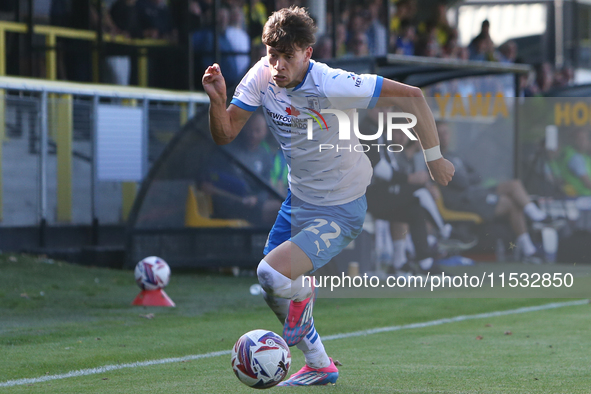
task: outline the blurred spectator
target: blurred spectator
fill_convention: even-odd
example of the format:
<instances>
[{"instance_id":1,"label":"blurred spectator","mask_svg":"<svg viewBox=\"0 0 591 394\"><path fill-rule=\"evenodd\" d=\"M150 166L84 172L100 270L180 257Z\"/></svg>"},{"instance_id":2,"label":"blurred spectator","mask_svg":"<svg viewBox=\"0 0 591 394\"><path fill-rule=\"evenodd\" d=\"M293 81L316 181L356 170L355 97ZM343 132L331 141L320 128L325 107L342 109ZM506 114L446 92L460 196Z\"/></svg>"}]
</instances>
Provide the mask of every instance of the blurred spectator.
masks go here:
<instances>
[{"instance_id":1,"label":"blurred spectator","mask_svg":"<svg viewBox=\"0 0 591 394\"><path fill-rule=\"evenodd\" d=\"M226 31L226 35L230 43L231 48L236 54L234 55L236 64L236 67L238 75L243 75L249 67L250 63L250 38L244 28L244 15L241 8L237 6L233 6L230 10L229 21L229 25Z\"/></svg>"},{"instance_id":2,"label":"blurred spectator","mask_svg":"<svg viewBox=\"0 0 591 394\"><path fill-rule=\"evenodd\" d=\"M449 40L452 33L453 29L449 24L447 17L447 5L444 3L440 3L436 5L436 10L435 17L433 23L435 27L435 32L437 41L442 48Z\"/></svg>"},{"instance_id":3,"label":"blurred spectator","mask_svg":"<svg viewBox=\"0 0 591 394\"><path fill-rule=\"evenodd\" d=\"M101 82L113 83L123 85L129 85L129 79L131 68L131 59L127 56L111 56L107 55L104 60L104 66L102 69L103 73ZM128 34L116 24L109 10L104 2L94 1L90 3L90 28L96 30L101 22L101 28L104 33L113 35ZM135 1L132 1L131 7L134 8Z\"/></svg>"},{"instance_id":4,"label":"blurred spectator","mask_svg":"<svg viewBox=\"0 0 591 394\"><path fill-rule=\"evenodd\" d=\"M366 35L367 33L368 27L367 12L357 8L352 17L349 20L348 30L347 31L348 34L347 45L351 39L361 33Z\"/></svg>"},{"instance_id":5,"label":"blurred spectator","mask_svg":"<svg viewBox=\"0 0 591 394\"><path fill-rule=\"evenodd\" d=\"M264 25L266 22L268 17L268 13L267 8L264 3L260 0L255 0L250 2L250 14L249 18L246 18L248 33L252 40L251 43L253 46L262 42L261 39L262 34ZM244 16L248 14L248 10L246 3L243 7Z\"/></svg>"},{"instance_id":6,"label":"blurred spectator","mask_svg":"<svg viewBox=\"0 0 591 394\"><path fill-rule=\"evenodd\" d=\"M111 7L110 12L111 19L121 34L123 34L128 37L138 38L141 37L141 32L136 5L137 0L116 0Z\"/></svg>"},{"instance_id":7,"label":"blurred spectator","mask_svg":"<svg viewBox=\"0 0 591 394\"><path fill-rule=\"evenodd\" d=\"M348 43L348 51L345 57L355 57L368 56L369 54L368 39L366 34L362 32L357 32L350 40Z\"/></svg>"},{"instance_id":8,"label":"blurred spectator","mask_svg":"<svg viewBox=\"0 0 591 394\"><path fill-rule=\"evenodd\" d=\"M473 46L468 48L469 52L469 59L476 61L495 61L494 52L494 47L491 42L485 39L480 39L473 42Z\"/></svg>"},{"instance_id":9,"label":"blurred spectator","mask_svg":"<svg viewBox=\"0 0 591 394\"><path fill-rule=\"evenodd\" d=\"M202 71L208 66L214 63L214 29L217 29L219 34L218 41L220 53L220 62L221 71L225 78L226 83L228 87L237 84L243 76L238 74L235 51L229 38L227 32L230 19L230 12L227 7L223 7L218 10L216 24L212 26L193 33L192 43L195 53L200 58L199 66L196 71L201 75Z\"/></svg>"},{"instance_id":10,"label":"blurred spectator","mask_svg":"<svg viewBox=\"0 0 591 394\"><path fill-rule=\"evenodd\" d=\"M539 90L535 82L536 77L535 76L535 72L528 72L527 74L525 73L519 74L519 81L520 97L533 97L539 95Z\"/></svg>"},{"instance_id":11,"label":"blurred spectator","mask_svg":"<svg viewBox=\"0 0 591 394\"><path fill-rule=\"evenodd\" d=\"M347 37L347 31L346 26L344 23L340 23L337 25L336 32L336 58L341 57L345 55L347 51L347 47L346 43Z\"/></svg>"},{"instance_id":12,"label":"blurred spectator","mask_svg":"<svg viewBox=\"0 0 591 394\"><path fill-rule=\"evenodd\" d=\"M408 266L405 252L406 235L395 227L394 223L407 223L415 246L416 256L421 269L427 271L433 267L434 252L429 248L427 226L429 214L422 204L417 192L422 189L430 196L429 192L423 187L430 177L426 171L410 174L408 163L405 156L408 145L408 139L403 132L394 132L391 143L405 146L403 152L395 153L385 149L380 150L372 149L366 153L374 169L371 183L368 188L367 193L368 210L374 218L390 221L394 247L393 270L396 275L404 275L413 271ZM377 130L383 108L375 108L367 111L367 115L362 124L362 130ZM385 138L381 135L374 143L384 144ZM398 209L391 209L394 205Z\"/></svg>"},{"instance_id":13,"label":"blurred spectator","mask_svg":"<svg viewBox=\"0 0 591 394\"><path fill-rule=\"evenodd\" d=\"M283 195L287 195L288 185L288 167L285 158L281 149L277 149L277 150L273 158L273 167L271 173L271 177L270 181L272 186Z\"/></svg>"},{"instance_id":14,"label":"blurred spectator","mask_svg":"<svg viewBox=\"0 0 591 394\"><path fill-rule=\"evenodd\" d=\"M228 148L241 163L261 179L268 183L272 182L271 175L274 169L274 158L270 148L265 140L268 133L268 129L262 112L255 112L246 123L243 130L238 136L238 140L228 146ZM257 213L251 214L248 220L254 223L268 224L272 224L274 221L281 203L279 201L270 199L266 191L260 191L256 194L243 198L242 202L246 209L251 208ZM259 188L255 185L251 185L250 190L256 190Z\"/></svg>"},{"instance_id":15,"label":"blurred spectator","mask_svg":"<svg viewBox=\"0 0 591 394\"><path fill-rule=\"evenodd\" d=\"M160 39L166 39L172 42L177 42L177 31L173 28L172 21L172 16L170 10L167 5L166 0L137 0L136 6L138 14L139 26L142 32L142 36L145 38Z\"/></svg>"},{"instance_id":16,"label":"blurred spectator","mask_svg":"<svg viewBox=\"0 0 591 394\"><path fill-rule=\"evenodd\" d=\"M166 40L175 45L178 41L178 31L173 25L172 13L167 4L167 0L137 0L136 4L140 29L144 38L149 39L159 39ZM171 73L170 70L179 68L182 63L183 58L180 52L174 50L170 47L154 47L149 49L149 68L148 66L149 78L148 85L152 87L165 88L178 88L186 83L181 81L181 73Z\"/></svg>"},{"instance_id":17,"label":"blurred spectator","mask_svg":"<svg viewBox=\"0 0 591 394\"><path fill-rule=\"evenodd\" d=\"M575 129L572 140L572 144L565 146L564 153L564 162L568 171L563 171L563 176L566 184L570 185L576 195L591 195L591 137L588 129L582 127Z\"/></svg>"},{"instance_id":18,"label":"blurred spectator","mask_svg":"<svg viewBox=\"0 0 591 394\"><path fill-rule=\"evenodd\" d=\"M188 5L186 0L169 0L169 6L172 17L173 24L178 30L179 42L186 45L190 38L190 34L202 28L205 23L205 13L208 7L207 3L196 0L188 0Z\"/></svg>"},{"instance_id":19,"label":"blurred spectator","mask_svg":"<svg viewBox=\"0 0 591 394\"><path fill-rule=\"evenodd\" d=\"M136 0L117 0L111 7L110 12L110 16L118 31L117 34L122 34L129 38L132 37L134 38L141 37L141 31L139 23L136 5ZM111 83L121 85L130 85L131 61L130 55L118 55L116 56L107 56L105 59L106 66L104 79L107 83Z\"/></svg>"},{"instance_id":20,"label":"blurred spectator","mask_svg":"<svg viewBox=\"0 0 591 394\"><path fill-rule=\"evenodd\" d=\"M498 58L499 62L504 63L515 63L517 58L518 48L516 41L510 40L505 43L499 47L499 51Z\"/></svg>"},{"instance_id":21,"label":"blurred spectator","mask_svg":"<svg viewBox=\"0 0 591 394\"><path fill-rule=\"evenodd\" d=\"M267 144L263 144L268 134L268 129L263 114L259 112L255 112L250 118L240 134L236 143L229 145L229 149L233 152L236 158L254 173L263 179L269 181L272 167L272 157Z\"/></svg>"},{"instance_id":22,"label":"blurred spectator","mask_svg":"<svg viewBox=\"0 0 591 394\"><path fill-rule=\"evenodd\" d=\"M561 69L556 71L554 77L554 87L562 87L571 86L574 82L574 71L571 65L565 65Z\"/></svg>"},{"instance_id":23,"label":"blurred spectator","mask_svg":"<svg viewBox=\"0 0 591 394\"><path fill-rule=\"evenodd\" d=\"M474 168L472 167L458 155L448 151L450 143L450 133L446 123L438 122L437 127L439 134L441 150L445 157L453 163L456 171L452 180L447 187L440 189L446 207L453 210L472 212L478 214L485 222L489 222L498 217L503 217L507 219L517 239L516 243L519 251L524 261L541 262L536 255L537 251L528 232L525 217L529 217L533 221L542 221L546 219L546 213L538 208L530 199L520 180L512 180L500 183L497 187L487 188L480 186L481 178Z\"/></svg>"},{"instance_id":24,"label":"blurred spectator","mask_svg":"<svg viewBox=\"0 0 591 394\"><path fill-rule=\"evenodd\" d=\"M437 39L437 30L435 24L428 24L426 33L422 35L419 39L419 43L417 47L416 54L421 56L434 57L440 57L442 53L441 48Z\"/></svg>"},{"instance_id":25,"label":"blurred spectator","mask_svg":"<svg viewBox=\"0 0 591 394\"><path fill-rule=\"evenodd\" d=\"M553 87L554 81L554 74L553 67L549 62L545 62L540 64L535 67L536 73L536 77L535 81L539 94L543 94L549 91Z\"/></svg>"},{"instance_id":26,"label":"blurred spectator","mask_svg":"<svg viewBox=\"0 0 591 394\"><path fill-rule=\"evenodd\" d=\"M396 54L411 56L415 54L415 46L416 38L415 27L408 20L404 20L401 24L398 37L396 41L395 50Z\"/></svg>"},{"instance_id":27,"label":"blurred spectator","mask_svg":"<svg viewBox=\"0 0 591 394\"><path fill-rule=\"evenodd\" d=\"M327 59L332 58L332 41L331 37L327 35L322 35L317 41L314 47L313 55L312 55L314 59Z\"/></svg>"},{"instance_id":28,"label":"blurred spectator","mask_svg":"<svg viewBox=\"0 0 591 394\"><path fill-rule=\"evenodd\" d=\"M485 61L490 61L494 60L494 44L490 36L489 29L490 31L490 23L488 20L484 20L481 25L481 31L470 43L468 48L470 55L470 60Z\"/></svg>"},{"instance_id":29,"label":"blurred spectator","mask_svg":"<svg viewBox=\"0 0 591 394\"><path fill-rule=\"evenodd\" d=\"M455 59L468 60L468 50L458 45L458 33L457 29L452 29L445 44L442 49L442 57L446 58Z\"/></svg>"},{"instance_id":30,"label":"blurred spectator","mask_svg":"<svg viewBox=\"0 0 591 394\"><path fill-rule=\"evenodd\" d=\"M390 31L393 33L398 33L400 30L403 21L408 21L413 22L414 18L416 14L416 3L412 0L399 0L396 4L396 9L394 14L391 18L390 23Z\"/></svg>"},{"instance_id":31,"label":"blurred spectator","mask_svg":"<svg viewBox=\"0 0 591 394\"><path fill-rule=\"evenodd\" d=\"M121 31L114 22L105 3L104 2L92 1L89 9L90 13L90 28L94 30L98 27L99 23L99 12L101 13L100 17L102 24L102 32L110 34L120 34ZM100 4L100 10L98 7Z\"/></svg>"},{"instance_id":32,"label":"blurred spectator","mask_svg":"<svg viewBox=\"0 0 591 394\"><path fill-rule=\"evenodd\" d=\"M383 0L372 0L369 5L369 12L370 18L369 27L367 31L369 48L369 53L373 56L383 56L387 54L388 44L388 34L385 27L380 20L380 15L383 14Z\"/></svg>"}]
</instances>

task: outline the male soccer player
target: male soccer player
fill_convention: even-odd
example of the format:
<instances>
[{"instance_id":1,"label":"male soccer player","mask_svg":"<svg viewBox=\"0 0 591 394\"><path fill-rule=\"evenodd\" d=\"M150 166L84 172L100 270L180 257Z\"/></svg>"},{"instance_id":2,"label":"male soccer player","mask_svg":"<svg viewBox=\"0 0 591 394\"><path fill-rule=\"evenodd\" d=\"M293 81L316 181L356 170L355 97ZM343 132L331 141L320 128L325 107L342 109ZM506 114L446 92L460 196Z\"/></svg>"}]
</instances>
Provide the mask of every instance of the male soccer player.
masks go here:
<instances>
[{"instance_id":1,"label":"male soccer player","mask_svg":"<svg viewBox=\"0 0 591 394\"><path fill-rule=\"evenodd\" d=\"M438 183L445 185L452 179L454 166L441 156L434 118L420 89L373 75L357 75L311 60L315 28L313 21L304 8L292 6L273 13L265 24L262 39L268 54L251 68L237 87L230 105L226 109L226 86L219 65L215 64L207 68L203 77L203 86L210 98L210 130L216 144L227 144L235 138L256 108L262 105L269 128L281 145L290 170L290 191L280 210L264 251L265 256L257 268L257 273L266 301L284 325L283 336L289 346L296 346L304 352L306 365L281 385L323 385L337 382L338 370L327 354L315 328L312 313L315 291L298 278L325 265L361 232L367 208L364 193L373 173L366 154L344 149L319 149L320 144L337 145L344 142L353 146L360 141L352 134L350 141L338 141L338 118L330 114L318 119L321 109L348 109L373 107L378 101L380 106L396 105L417 117L416 131L422 145L431 175ZM309 140L306 129L307 119L313 119L313 136Z\"/></svg>"}]
</instances>

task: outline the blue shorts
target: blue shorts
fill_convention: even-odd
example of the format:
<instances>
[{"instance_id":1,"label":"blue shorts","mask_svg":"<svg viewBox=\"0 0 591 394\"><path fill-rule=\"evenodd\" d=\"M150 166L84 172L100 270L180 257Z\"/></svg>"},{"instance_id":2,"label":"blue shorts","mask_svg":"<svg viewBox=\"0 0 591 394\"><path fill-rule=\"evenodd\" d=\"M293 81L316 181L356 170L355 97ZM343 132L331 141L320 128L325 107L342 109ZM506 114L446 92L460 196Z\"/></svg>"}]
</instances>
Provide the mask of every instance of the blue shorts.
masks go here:
<instances>
[{"instance_id":1,"label":"blue shorts","mask_svg":"<svg viewBox=\"0 0 591 394\"><path fill-rule=\"evenodd\" d=\"M282 205L274 225L270 232L264 251L264 256L284 242L289 240L302 249L311 260L313 265L313 272L325 265L361 233L367 209L367 205L365 195L346 204L333 206L319 206L307 203L294 196L288 190L288 196Z\"/></svg>"}]
</instances>

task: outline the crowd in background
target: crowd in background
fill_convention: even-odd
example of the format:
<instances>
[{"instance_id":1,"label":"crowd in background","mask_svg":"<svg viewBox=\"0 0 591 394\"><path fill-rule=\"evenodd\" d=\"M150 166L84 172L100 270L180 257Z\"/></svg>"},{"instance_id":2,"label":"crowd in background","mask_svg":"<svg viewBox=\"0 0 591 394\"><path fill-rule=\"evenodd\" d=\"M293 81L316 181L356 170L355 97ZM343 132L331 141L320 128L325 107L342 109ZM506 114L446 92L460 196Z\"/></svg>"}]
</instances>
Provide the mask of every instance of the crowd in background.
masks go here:
<instances>
[{"instance_id":1,"label":"crowd in background","mask_svg":"<svg viewBox=\"0 0 591 394\"><path fill-rule=\"evenodd\" d=\"M275 10L294 5L306 6L308 2L301 0L221 0L214 19L214 0L104 0L100 1L46 0L49 4L49 24L82 29L97 29L101 24L103 32L133 38L158 39L168 41L177 50L151 57L151 70L150 86L171 87L159 81L166 73L165 68L188 64L181 59L191 47L194 58L194 87L198 88L201 71L214 60L214 34L218 33L219 62L229 85L237 83L249 66L266 54L260 38L264 24L271 13ZM350 58L393 54L476 61L494 61L502 63L520 63L518 43L512 40L503 43L493 42L489 32L489 20L482 21L481 32L466 46L460 45L458 30L448 21L449 7L443 2L430 9L423 9L419 13L417 0L326 0L325 30L318 34L313 56L317 61L335 58ZM568 85L574 80L572 66L554 70L550 63L536 65L536 73L523 78L522 89L526 96L542 94L554 87ZM135 81L132 50L111 45L104 52L106 65L102 82L132 85ZM83 55L71 65L60 67L60 79L90 81L90 56ZM66 45L57 43L62 47L75 48L79 53L90 50L88 44L70 40ZM312 18L318 18L311 9ZM158 57L169 60L153 60ZM339 10L335 16L332 10Z\"/></svg>"}]
</instances>

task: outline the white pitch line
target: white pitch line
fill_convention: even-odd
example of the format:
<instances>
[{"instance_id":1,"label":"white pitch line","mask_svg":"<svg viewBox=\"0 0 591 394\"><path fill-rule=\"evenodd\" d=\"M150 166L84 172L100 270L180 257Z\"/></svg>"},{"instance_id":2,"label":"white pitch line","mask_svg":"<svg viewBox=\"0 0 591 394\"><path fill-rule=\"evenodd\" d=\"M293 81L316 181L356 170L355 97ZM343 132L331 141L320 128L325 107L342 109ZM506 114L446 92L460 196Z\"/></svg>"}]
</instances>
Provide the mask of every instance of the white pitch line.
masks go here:
<instances>
[{"instance_id":1,"label":"white pitch line","mask_svg":"<svg viewBox=\"0 0 591 394\"><path fill-rule=\"evenodd\" d=\"M225 351L212 352L210 353L173 358L169 358L139 362L114 365L108 365L100 367L71 371L67 373L58 375L49 375L36 378L28 378L8 381L0 383L0 387L8 387L20 385L31 384L74 377L85 376L107 372L121 369L141 367L194 360L202 359L231 354L231 350L223 350Z\"/></svg>"},{"instance_id":2,"label":"white pitch line","mask_svg":"<svg viewBox=\"0 0 591 394\"><path fill-rule=\"evenodd\" d=\"M419 323L415 323L404 325L385 327L359 331L348 333L331 335L322 337L323 341L347 338L370 335L379 333L411 329L422 328L463 321L501 316L524 313L532 312L557 308L587 304L591 301L587 300L578 300L569 302L557 303L553 303L530 307L526 307L510 310L484 313L473 315L465 315Z\"/></svg>"},{"instance_id":3,"label":"white pitch line","mask_svg":"<svg viewBox=\"0 0 591 394\"><path fill-rule=\"evenodd\" d=\"M323 341L334 340L402 330L422 328L457 322L532 312L565 307L589 304L589 299L557 303L552 303L538 306L526 307L511 310L491 312L472 315L465 315L419 323L378 328L322 337ZM65 374L53 375L49 375L36 378L28 378L1 382L0 387L9 387L28 384L32 384L55 380L98 374L121 369L141 367L195 360L227 355L231 354L231 350L220 351L174 358L170 358L114 365L108 365L100 367L71 371Z\"/></svg>"}]
</instances>

